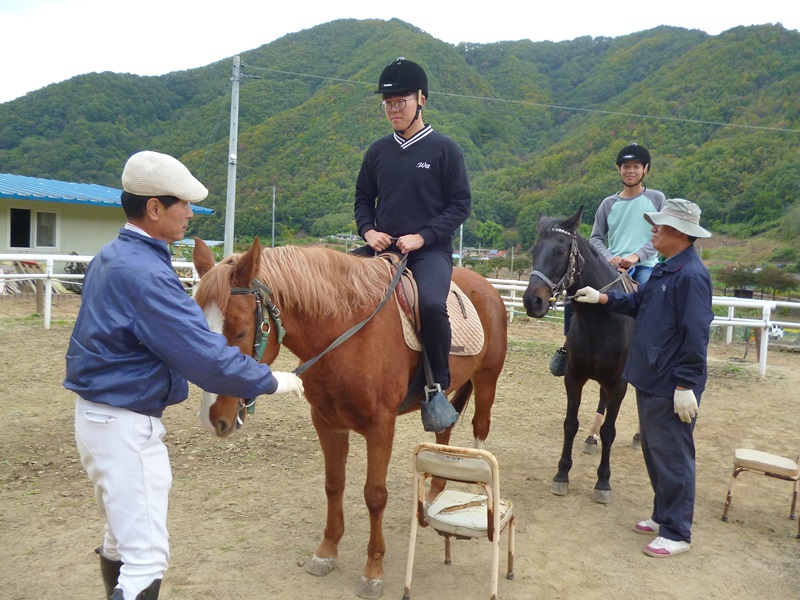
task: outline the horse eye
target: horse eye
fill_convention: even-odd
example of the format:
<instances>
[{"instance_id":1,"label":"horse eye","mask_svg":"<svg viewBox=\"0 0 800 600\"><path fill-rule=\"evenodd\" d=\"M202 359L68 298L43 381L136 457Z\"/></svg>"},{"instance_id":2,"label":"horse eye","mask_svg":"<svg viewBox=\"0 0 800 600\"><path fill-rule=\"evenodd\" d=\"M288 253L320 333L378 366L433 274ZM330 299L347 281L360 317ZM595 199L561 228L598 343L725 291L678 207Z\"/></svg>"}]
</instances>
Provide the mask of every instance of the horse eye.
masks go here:
<instances>
[{"instance_id":1,"label":"horse eye","mask_svg":"<svg viewBox=\"0 0 800 600\"><path fill-rule=\"evenodd\" d=\"M248 329L243 330L236 334L234 339L237 340L241 340L245 338L249 333L250 332L250 328L246 328Z\"/></svg>"}]
</instances>

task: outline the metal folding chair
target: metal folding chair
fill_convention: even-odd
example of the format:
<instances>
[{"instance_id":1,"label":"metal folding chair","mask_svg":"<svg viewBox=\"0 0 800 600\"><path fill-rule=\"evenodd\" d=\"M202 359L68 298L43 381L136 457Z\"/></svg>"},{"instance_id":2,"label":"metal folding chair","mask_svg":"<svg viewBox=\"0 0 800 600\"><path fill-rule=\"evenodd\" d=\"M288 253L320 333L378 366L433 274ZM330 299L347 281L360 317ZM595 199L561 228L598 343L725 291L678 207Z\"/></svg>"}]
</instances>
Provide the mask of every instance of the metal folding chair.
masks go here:
<instances>
[{"instance_id":1,"label":"metal folding chair","mask_svg":"<svg viewBox=\"0 0 800 600\"><path fill-rule=\"evenodd\" d=\"M501 532L508 526L508 561L506 578L510 580L514 577L513 570L515 519L511 501L500 497L499 470L496 458L489 451L421 442L413 451L413 462L415 495L412 517L406 576L403 600L411 600L410 592L418 527L431 527L445 538L445 564L451 564L451 539L487 538L492 546L491 581L491 600L497 599L500 540ZM482 488L483 494L445 488L431 503L426 503L426 481L433 476L451 482L474 484Z\"/></svg>"},{"instance_id":2,"label":"metal folding chair","mask_svg":"<svg viewBox=\"0 0 800 600\"><path fill-rule=\"evenodd\" d=\"M734 467L728 489L722 520L727 522L729 510L731 506L734 485L739 474L746 471L761 473L769 477L780 479L793 482L793 493L789 519L796 520L796 511L800 478L800 456L795 460L761 451L749 449L736 449L734 456ZM798 531L797 536L800 540L800 522L798 522Z\"/></svg>"}]
</instances>

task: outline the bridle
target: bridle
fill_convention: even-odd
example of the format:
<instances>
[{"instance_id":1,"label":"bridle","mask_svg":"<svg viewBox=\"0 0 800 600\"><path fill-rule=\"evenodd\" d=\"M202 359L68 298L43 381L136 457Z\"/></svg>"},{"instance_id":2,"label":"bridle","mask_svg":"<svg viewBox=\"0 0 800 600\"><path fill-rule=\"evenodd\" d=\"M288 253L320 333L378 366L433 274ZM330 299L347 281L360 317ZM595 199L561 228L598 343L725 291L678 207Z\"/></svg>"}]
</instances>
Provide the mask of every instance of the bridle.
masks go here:
<instances>
[{"instance_id":1,"label":"bridle","mask_svg":"<svg viewBox=\"0 0 800 600\"><path fill-rule=\"evenodd\" d=\"M275 325L277 345L281 344L285 335L285 330L282 323L280 310L271 300L272 290L257 279L253 279L251 287L233 287L230 291L231 295L243 295L252 294L255 300L256 308L254 314L254 328L255 332L253 348L251 355L255 360L260 361L265 351L272 323ZM255 397L248 399L240 399L240 405L237 420L239 427L243 424L242 414L245 410L251 414L255 411Z\"/></svg>"},{"instance_id":2,"label":"bridle","mask_svg":"<svg viewBox=\"0 0 800 600\"><path fill-rule=\"evenodd\" d=\"M536 277L543 281L548 287L551 293L551 298L555 299L566 290L574 283L575 279L580 273L585 261L579 251L577 237L576 233L558 227L554 227L542 233L558 233L568 236L571 240L567 269L562 277L557 283L553 283L546 275L537 270L533 270L529 277L529 284L533 284L533 278Z\"/></svg>"}]
</instances>

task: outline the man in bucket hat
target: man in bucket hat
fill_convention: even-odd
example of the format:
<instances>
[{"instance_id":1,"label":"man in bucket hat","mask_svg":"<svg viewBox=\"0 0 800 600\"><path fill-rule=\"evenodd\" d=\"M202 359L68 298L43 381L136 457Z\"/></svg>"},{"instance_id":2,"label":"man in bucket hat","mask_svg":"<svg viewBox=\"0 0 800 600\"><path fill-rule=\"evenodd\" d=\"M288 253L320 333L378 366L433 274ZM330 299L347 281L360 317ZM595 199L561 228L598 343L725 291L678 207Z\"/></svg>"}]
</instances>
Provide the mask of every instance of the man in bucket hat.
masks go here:
<instances>
[{"instance_id":1,"label":"man in bucket hat","mask_svg":"<svg viewBox=\"0 0 800 600\"><path fill-rule=\"evenodd\" d=\"M693 431L707 377L707 351L710 325L713 319L711 280L694 247L695 239L710 237L710 233L699 225L700 209L696 204L684 199L669 199L661 211L645 213L644 217L652 226L652 243L664 260L656 265L647 284L629 294L613 291L602 293L588 286L576 292L576 301L605 305L610 309L634 317L636 322L623 376L636 390L643 455L654 493L652 517L636 523L633 530L656 537L642 550L652 557L669 557L689 550L695 497L695 451Z\"/></svg>"},{"instance_id":2,"label":"man in bucket hat","mask_svg":"<svg viewBox=\"0 0 800 600\"><path fill-rule=\"evenodd\" d=\"M185 291L172 267L168 244L182 239L192 212L190 202L201 202L209 192L180 161L166 154L144 151L129 157L123 172L121 202L127 221L116 239L105 246L89 264L84 282L81 306L67 352L65 387L76 393L75 435L81 461L94 486L98 508L106 521L104 541L97 550L107 599L116 600L157 600L168 561L167 505L172 476L161 417L165 408L188 398L188 380L211 392L245 398L274 393L303 394L302 381L292 373L271 372L269 367L227 345L224 336L210 331L203 312Z\"/></svg>"}]
</instances>

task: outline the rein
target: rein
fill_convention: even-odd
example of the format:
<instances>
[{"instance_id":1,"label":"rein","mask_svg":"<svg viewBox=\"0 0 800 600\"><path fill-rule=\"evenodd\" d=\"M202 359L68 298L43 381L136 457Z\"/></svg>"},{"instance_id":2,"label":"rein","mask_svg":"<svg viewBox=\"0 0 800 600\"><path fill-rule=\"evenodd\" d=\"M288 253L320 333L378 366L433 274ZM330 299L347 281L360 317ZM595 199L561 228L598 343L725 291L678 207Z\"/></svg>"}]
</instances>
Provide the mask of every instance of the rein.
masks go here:
<instances>
[{"instance_id":1,"label":"rein","mask_svg":"<svg viewBox=\"0 0 800 600\"><path fill-rule=\"evenodd\" d=\"M299 375L315 364L320 358L330 351L334 349L351 337L367 324L381 309L391 296L405 270L407 261L407 255L403 255L401 261L397 264L397 268L384 297L375 309L372 314L343 333L326 348L316 356L297 367L293 372L295 375Z\"/></svg>"},{"instance_id":2,"label":"rein","mask_svg":"<svg viewBox=\"0 0 800 600\"><path fill-rule=\"evenodd\" d=\"M610 283L597 290L600 293L606 292L618 282L622 282L626 292L628 291L628 284L625 280L625 278L628 274L630 269L624 269L618 273L617 277L613 279ZM575 295L569 295L564 298L571 300L575 298Z\"/></svg>"}]
</instances>

